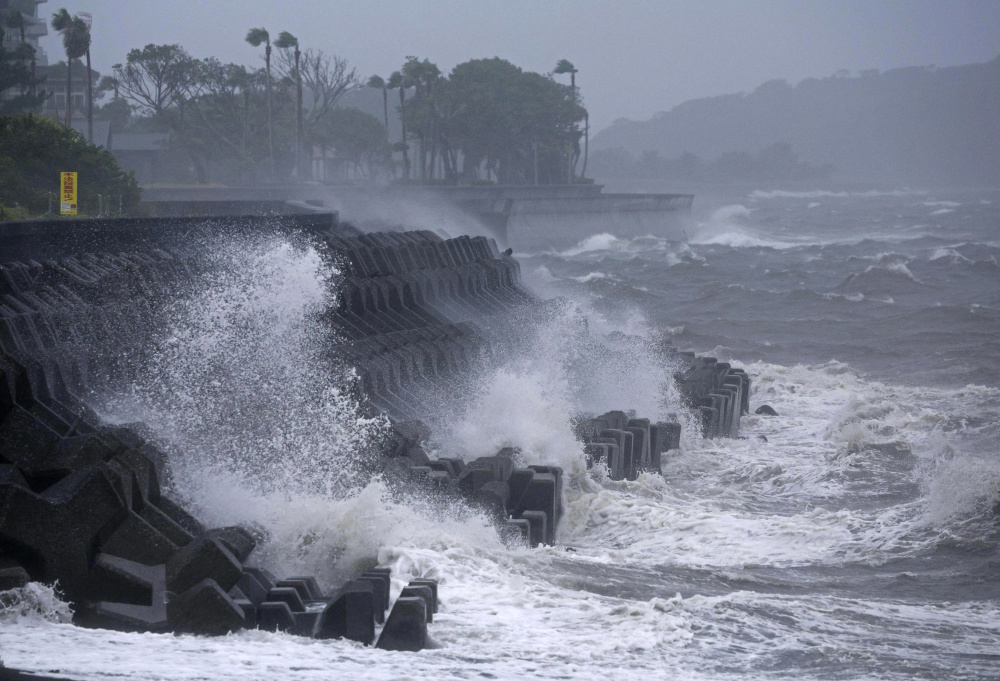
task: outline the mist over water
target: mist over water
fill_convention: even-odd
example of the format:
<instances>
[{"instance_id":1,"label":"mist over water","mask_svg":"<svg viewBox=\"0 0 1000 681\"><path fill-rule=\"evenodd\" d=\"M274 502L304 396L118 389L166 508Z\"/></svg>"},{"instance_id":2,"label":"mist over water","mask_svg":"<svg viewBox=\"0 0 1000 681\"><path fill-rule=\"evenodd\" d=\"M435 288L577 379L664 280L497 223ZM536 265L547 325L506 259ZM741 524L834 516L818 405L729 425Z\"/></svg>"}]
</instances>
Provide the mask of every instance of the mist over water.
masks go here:
<instances>
[{"instance_id":1,"label":"mist over water","mask_svg":"<svg viewBox=\"0 0 1000 681\"><path fill-rule=\"evenodd\" d=\"M513 351L498 354L449 399L434 405L434 453L469 459L515 446L525 462L561 465L568 473L558 545L531 550L505 547L487 517L400 493L370 469L369 453L384 424L365 416L353 395L350 371L337 363L324 313L337 294L338 273L319 248L276 237L237 248L216 244L188 294L164 308L155 339L129 386L110 386L102 413L120 422L144 420L174 456L175 488L209 524L251 523L267 535L257 560L281 573L314 573L331 586L376 556L400 578L417 575L439 578L442 607L430 631L438 647L411 656L250 630L220 640L89 631L59 623L58 602L35 595L18 620L0 631L4 660L25 665L56 649L79 678L103 678L93 660L126 649L115 672L137 678L328 678L332 672L376 678L626 678L640 672L686 679L996 678L1000 629L1000 458L1000 345L999 196L987 193L930 194L902 190L878 193L768 191L721 197L701 209L687 243L597 234L569 249L520 255L525 280L546 302L538 314L492 331ZM702 440L672 386L664 341L744 366L754 379L751 409L770 403L779 417L745 416L742 440ZM644 474L636 481L611 481L600 467L587 472L573 417L614 408L684 423L683 447L664 462L664 475ZM199 662L222 655L240 665Z\"/></svg>"}]
</instances>

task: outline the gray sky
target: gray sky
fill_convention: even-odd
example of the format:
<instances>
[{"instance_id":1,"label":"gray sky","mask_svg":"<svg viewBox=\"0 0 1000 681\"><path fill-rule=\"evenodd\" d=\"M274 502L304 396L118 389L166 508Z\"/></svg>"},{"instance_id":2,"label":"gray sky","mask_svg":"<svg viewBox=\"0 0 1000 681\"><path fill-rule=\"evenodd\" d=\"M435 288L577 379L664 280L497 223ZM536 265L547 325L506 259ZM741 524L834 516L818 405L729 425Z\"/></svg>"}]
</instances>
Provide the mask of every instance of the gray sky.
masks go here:
<instances>
[{"instance_id":1,"label":"gray sky","mask_svg":"<svg viewBox=\"0 0 1000 681\"><path fill-rule=\"evenodd\" d=\"M530 71L549 72L560 58L569 58L579 70L577 81L597 131L619 118L644 119L691 98L751 90L766 80L783 77L794 83L808 77L825 77L841 69L852 71L932 64L943 66L987 61L1000 54L1000 0L687 0L283 0L51 0L39 8L47 17L61 7L94 15L92 55L95 69L106 73L132 49L150 43L180 43L196 57L215 56L225 61L259 64L258 52L242 41L248 27L264 26L275 36L284 29L298 36L303 47L316 47L344 57L364 75L389 75L410 55L431 59L445 71L470 58L501 56ZM62 54L58 36L50 35L43 43L53 62Z\"/></svg>"}]
</instances>

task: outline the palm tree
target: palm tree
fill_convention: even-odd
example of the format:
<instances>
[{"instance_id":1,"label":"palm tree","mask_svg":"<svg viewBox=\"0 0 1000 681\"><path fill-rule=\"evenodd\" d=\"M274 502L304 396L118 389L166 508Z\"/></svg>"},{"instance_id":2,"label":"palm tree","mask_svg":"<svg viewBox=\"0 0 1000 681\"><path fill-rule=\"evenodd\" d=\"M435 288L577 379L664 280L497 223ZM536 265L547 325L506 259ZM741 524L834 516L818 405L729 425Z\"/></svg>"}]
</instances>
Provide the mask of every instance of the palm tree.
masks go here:
<instances>
[{"instance_id":1,"label":"palm tree","mask_svg":"<svg viewBox=\"0 0 1000 681\"><path fill-rule=\"evenodd\" d=\"M578 71L572 63L565 59L560 59L557 63L556 67L553 72L555 74L562 74L569 73L571 77L571 93L574 105L577 103L577 94L575 82L575 75ZM575 165L571 151L569 156L567 166L567 174L568 182L572 183L573 166ZM589 129L587 133L588 138L585 144L589 148Z\"/></svg>"},{"instance_id":2,"label":"palm tree","mask_svg":"<svg viewBox=\"0 0 1000 681\"><path fill-rule=\"evenodd\" d=\"M84 21L78 17L72 16L64 8L53 14L51 25L53 29L62 35L63 44L67 57L67 105L65 123L67 127L71 127L72 113L72 63L74 59L78 59L89 52L90 36Z\"/></svg>"},{"instance_id":3,"label":"palm tree","mask_svg":"<svg viewBox=\"0 0 1000 681\"><path fill-rule=\"evenodd\" d=\"M436 109L433 95L435 84L439 81L441 73L439 68L427 59L420 60L410 55L401 70L404 83L411 85L415 88L415 99L423 113L423 128L417 134L420 145L419 154L419 179L424 180L433 177L436 158L436 137L435 133L436 117Z\"/></svg>"},{"instance_id":4,"label":"palm tree","mask_svg":"<svg viewBox=\"0 0 1000 681\"><path fill-rule=\"evenodd\" d=\"M553 73L558 74L562 74L569 73L571 76L571 89L574 102L576 101L576 94L575 75L578 71L571 62L565 59L559 60Z\"/></svg>"},{"instance_id":5,"label":"palm tree","mask_svg":"<svg viewBox=\"0 0 1000 681\"><path fill-rule=\"evenodd\" d=\"M391 75L386 85L387 89L393 89L398 88L400 97L400 109L402 133L402 146L405 174L407 181L410 177L410 164L407 147L406 136L405 99L405 90L409 82L400 71L395 71Z\"/></svg>"},{"instance_id":6,"label":"palm tree","mask_svg":"<svg viewBox=\"0 0 1000 681\"><path fill-rule=\"evenodd\" d=\"M300 66L301 53L298 39L287 31L283 31L279 35L278 40L273 44L277 47L283 49L294 48L295 70L295 75L297 91L297 131L296 154L296 174L301 180L303 173L301 167L301 158L304 133L303 114L302 81Z\"/></svg>"},{"instance_id":7,"label":"palm tree","mask_svg":"<svg viewBox=\"0 0 1000 681\"><path fill-rule=\"evenodd\" d=\"M383 93L384 115L384 122L388 135L388 117L387 94L388 87L386 81L381 77L377 75L373 75L368 79L367 84L370 87L377 89L381 89Z\"/></svg>"},{"instance_id":8,"label":"palm tree","mask_svg":"<svg viewBox=\"0 0 1000 681\"><path fill-rule=\"evenodd\" d=\"M86 59L87 103L88 137L88 142L93 143L93 87L91 65L91 54L90 50L91 40L92 14L80 12L74 19L75 23L77 21L81 22L86 29L86 42L87 46L86 55ZM79 31L83 29L78 26Z\"/></svg>"},{"instance_id":9,"label":"palm tree","mask_svg":"<svg viewBox=\"0 0 1000 681\"><path fill-rule=\"evenodd\" d=\"M265 53L265 57L267 76L267 109L270 165L272 181L275 173L274 162L273 133L272 100L272 85L271 64L272 48L268 31L263 28L253 28L248 31L245 39L251 46L258 47L262 44L266 44Z\"/></svg>"}]
</instances>

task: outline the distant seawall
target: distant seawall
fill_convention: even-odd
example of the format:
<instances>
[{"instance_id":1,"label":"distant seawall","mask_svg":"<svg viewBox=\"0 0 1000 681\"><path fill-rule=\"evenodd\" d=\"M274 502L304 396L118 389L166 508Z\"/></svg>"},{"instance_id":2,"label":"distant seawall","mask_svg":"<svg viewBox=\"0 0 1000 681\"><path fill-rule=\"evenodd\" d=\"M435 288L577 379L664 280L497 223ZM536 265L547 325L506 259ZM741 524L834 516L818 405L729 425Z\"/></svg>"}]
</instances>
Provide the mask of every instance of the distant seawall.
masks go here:
<instances>
[{"instance_id":1,"label":"distant seawall","mask_svg":"<svg viewBox=\"0 0 1000 681\"><path fill-rule=\"evenodd\" d=\"M690 212L694 196L689 194L604 194L602 184L555 185L495 185L449 186L395 185L384 187L369 187L305 184L283 187L145 187L143 197L157 216L271 214L335 209L375 228L419 227L430 219L448 233L480 233L497 239L500 244L521 251L550 247L566 248L595 233L610 232L623 237L651 235L674 239L683 239L683 221Z\"/></svg>"}]
</instances>

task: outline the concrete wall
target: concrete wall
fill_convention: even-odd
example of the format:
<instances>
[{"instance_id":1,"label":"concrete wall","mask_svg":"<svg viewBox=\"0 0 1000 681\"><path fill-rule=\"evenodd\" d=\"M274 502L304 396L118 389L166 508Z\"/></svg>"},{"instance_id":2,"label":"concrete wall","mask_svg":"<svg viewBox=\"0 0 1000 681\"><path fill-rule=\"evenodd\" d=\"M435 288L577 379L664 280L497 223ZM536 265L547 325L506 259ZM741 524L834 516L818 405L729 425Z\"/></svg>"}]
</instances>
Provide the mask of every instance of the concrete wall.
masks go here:
<instances>
[{"instance_id":1,"label":"concrete wall","mask_svg":"<svg viewBox=\"0 0 1000 681\"><path fill-rule=\"evenodd\" d=\"M336 212L271 216L231 216L223 220L205 217L69 219L0 222L0 263L15 260L41 260L80 254L85 252L135 250L168 246L179 241L196 239L199 235L231 233L237 235L246 230L273 229L292 231L315 231L337 229L339 222Z\"/></svg>"}]
</instances>

